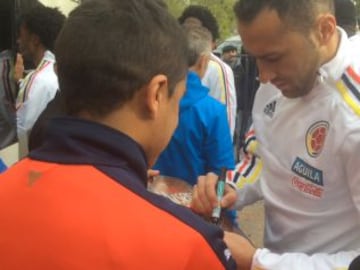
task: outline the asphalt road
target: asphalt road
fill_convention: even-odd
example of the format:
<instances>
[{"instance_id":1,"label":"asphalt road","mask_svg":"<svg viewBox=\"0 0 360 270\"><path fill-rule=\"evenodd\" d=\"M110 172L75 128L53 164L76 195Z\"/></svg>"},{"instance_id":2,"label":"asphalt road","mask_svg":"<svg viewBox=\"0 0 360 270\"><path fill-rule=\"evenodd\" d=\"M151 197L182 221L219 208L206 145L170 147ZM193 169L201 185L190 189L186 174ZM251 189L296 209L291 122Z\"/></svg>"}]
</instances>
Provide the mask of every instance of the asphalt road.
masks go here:
<instances>
[{"instance_id":1,"label":"asphalt road","mask_svg":"<svg viewBox=\"0 0 360 270\"><path fill-rule=\"evenodd\" d=\"M239 212L239 220L240 227L247 236L249 237L256 247L263 247L263 242L264 220L264 207L262 201L254 204L250 206L245 207L242 211Z\"/></svg>"}]
</instances>

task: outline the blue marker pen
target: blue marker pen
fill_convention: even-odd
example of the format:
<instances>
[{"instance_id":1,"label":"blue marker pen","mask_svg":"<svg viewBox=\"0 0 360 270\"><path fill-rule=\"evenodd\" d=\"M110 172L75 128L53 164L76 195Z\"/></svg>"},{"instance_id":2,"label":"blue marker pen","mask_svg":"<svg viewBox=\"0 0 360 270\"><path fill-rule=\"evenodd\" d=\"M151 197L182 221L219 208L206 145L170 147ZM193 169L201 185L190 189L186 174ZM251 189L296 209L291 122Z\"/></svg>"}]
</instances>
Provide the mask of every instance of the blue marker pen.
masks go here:
<instances>
[{"instance_id":1,"label":"blue marker pen","mask_svg":"<svg viewBox=\"0 0 360 270\"><path fill-rule=\"evenodd\" d=\"M224 194L224 192L226 181L226 176L227 170L226 168L222 168L221 171L221 173L217 183L217 196L218 204L213 210L211 218L211 222L215 224L219 224L221 215L221 201Z\"/></svg>"}]
</instances>

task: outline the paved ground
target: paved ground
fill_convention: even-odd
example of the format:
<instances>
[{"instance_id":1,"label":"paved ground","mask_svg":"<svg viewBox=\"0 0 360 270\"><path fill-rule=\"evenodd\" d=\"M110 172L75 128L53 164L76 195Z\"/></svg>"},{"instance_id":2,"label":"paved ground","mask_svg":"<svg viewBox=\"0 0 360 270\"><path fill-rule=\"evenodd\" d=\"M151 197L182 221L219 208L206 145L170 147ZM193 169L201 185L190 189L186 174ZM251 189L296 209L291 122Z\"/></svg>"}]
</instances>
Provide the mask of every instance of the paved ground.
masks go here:
<instances>
[{"instance_id":1,"label":"paved ground","mask_svg":"<svg viewBox=\"0 0 360 270\"><path fill-rule=\"evenodd\" d=\"M240 227L244 232L253 242L256 247L263 247L263 241L264 219L264 208L262 202L257 202L256 204L249 206L245 208L239 212L239 221Z\"/></svg>"}]
</instances>

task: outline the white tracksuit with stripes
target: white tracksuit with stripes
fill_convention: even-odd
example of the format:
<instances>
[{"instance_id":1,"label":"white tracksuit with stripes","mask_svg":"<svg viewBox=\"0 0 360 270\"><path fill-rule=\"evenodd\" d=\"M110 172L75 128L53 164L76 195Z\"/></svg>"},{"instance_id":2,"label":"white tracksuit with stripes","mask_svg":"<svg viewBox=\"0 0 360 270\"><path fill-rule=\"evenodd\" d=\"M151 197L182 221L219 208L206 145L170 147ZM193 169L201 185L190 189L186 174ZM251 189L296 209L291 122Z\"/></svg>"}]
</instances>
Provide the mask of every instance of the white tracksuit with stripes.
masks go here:
<instances>
[{"instance_id":1,"label":"white tracksuit with stripes","mask_svg":"<svg viewBox=\"0 0 360 270\"><path fill-rule=\"evenodd\" d=\"M17 111L17 129L20 146L22 149L27 147L27 138L34 124L47 105L54 97L59 88L57 76L54 70L55 58L54 54L49 51L46 51L40 63L35 70L28 74L21 83L16 103ZM24 154L26 154L26 150L23 150Z\"/></svg>"},{"instance_id":2,"label":"white tracksuit with stripes","mask_svg":"<svg viewBox=\"0 0 360 270\"><path fill-rule=\"evenodd\" d=\"M13 143L16 139L16 123L15 102L15 98L16 88L15 83L12 77L13 69L13 64L14 60L13 53L9 50L5 50L0 52L0 149L4 148Z\"/></svg>"},{"instance_id":3,"label":"white tracksuit with stripes","mask_svg":"<svg viewBox=\"0 0 360 270\"><path fill-rule=\"evenodd\" d=\"M229 127L230 129L231 139L233 139L235 128L236 121L237 103L236 91L233 71L230 66L229 66L214 54L212 54L205 74L202 79L202 83L209 88L209 95L226 105Z\"/></svg>"},{"instance_id":4,"label":"white tracksuit with stripes","mask_svg":"<svg viewBox=\"0 0 360 270\"><path fill-rule=\"evenodd\" d=\"M286 270L338 270L347 269L352 259L360 253L360 50L348 40L344 31L340 29L342 37L337 54L332 60L320 68L318 78L312 91L306 96L293 99L286 98L271 84L261 85L256 97L253 112L254 125L256 136L259 142L258 152L263 162L263 170L261 179L252 185L247 185L238 191L238 199L236 206L239 210L244 206L263 198L266 212L264 248L256 251L253 262L253 269Z\"/></svg>"}]
</instances>

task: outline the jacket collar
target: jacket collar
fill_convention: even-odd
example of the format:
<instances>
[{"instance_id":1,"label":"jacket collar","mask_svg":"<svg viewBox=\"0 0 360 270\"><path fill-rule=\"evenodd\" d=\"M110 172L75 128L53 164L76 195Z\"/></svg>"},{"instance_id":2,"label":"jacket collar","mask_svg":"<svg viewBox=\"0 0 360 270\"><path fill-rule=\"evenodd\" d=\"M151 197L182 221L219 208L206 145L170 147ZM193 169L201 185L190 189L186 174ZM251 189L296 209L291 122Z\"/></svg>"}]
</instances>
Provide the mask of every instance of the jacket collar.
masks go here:
<instances>
[{"instance_id":1,"label":"jacket collar","mask_svg":"<svg viewBox=\"0 0 360 270\"><path fill-rule=\"evenodd\" d=\"M323 80L328 81L336 81L340 79L344 71L347 67L351 65L352 60L349 52L351 49L351 44L347 36L346 32L342 29L338 27L338 29L340 36L340 41L337 52L334 58L328 62L323 65L319 70L319 74Z\"/></svg>"},{"instance_id":2,"label":"jacket collar","mask_svg":"<svg viewBox=\"0 0 360 270\"><path fill-rule=\"evenodd\" d=\"M43 146L29 154L30 158L45 161L63 164L71 164L92 165L96 167L105 167L121 168L136 174L146 185L147 179L147 162L145 154L139 144L125 134L106 126L91 121L70 117L54 118L50 123Z\"/></svg>"}]
</instances>

